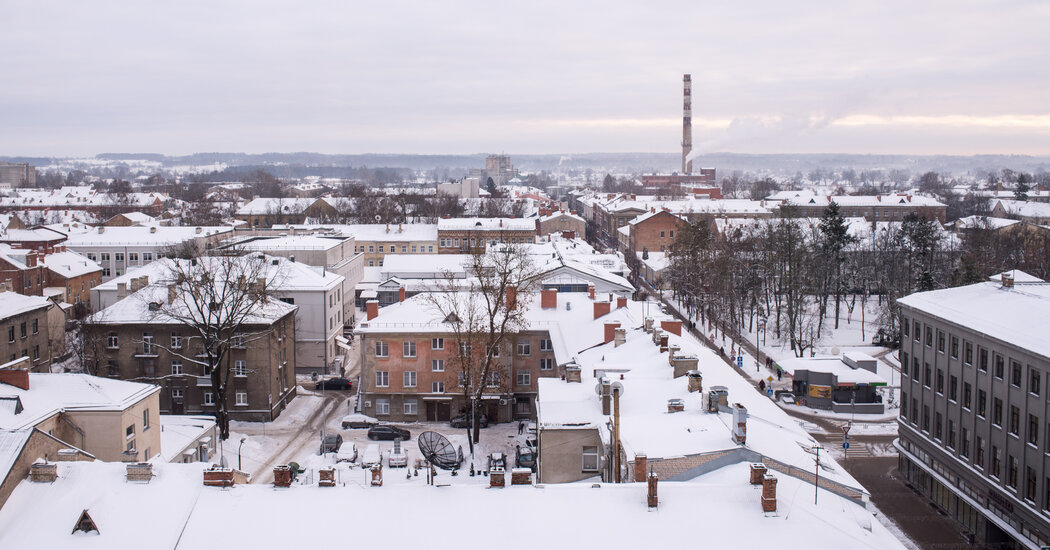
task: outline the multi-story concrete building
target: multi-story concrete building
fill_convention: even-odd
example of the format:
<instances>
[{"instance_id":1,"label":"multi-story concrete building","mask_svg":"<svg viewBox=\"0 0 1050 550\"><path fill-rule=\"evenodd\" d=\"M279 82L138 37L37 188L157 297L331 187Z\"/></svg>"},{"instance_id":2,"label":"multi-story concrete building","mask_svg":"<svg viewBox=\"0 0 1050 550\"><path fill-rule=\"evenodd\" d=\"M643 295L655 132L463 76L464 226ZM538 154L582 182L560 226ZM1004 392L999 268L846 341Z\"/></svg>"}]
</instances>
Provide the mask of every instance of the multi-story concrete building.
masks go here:
<instances>
[{"instance_id":1,"label":"multi-story concrete building","mask_svg":"<svg viewBox=\"0 0 1050 550\"><path fill-rule=\"evenodd\" d=\"M159 404L161 413L178 414L213 414L216 407L216 397L208 367L193 359L201 357L200 335L195 329L160 313L164 307L179 307L180 300L176 286L155 285L146 286L92 316L84 328L90 360L101 368L99 375L128 380L149 381L164 387ZM269 422L277 417L296 393L295 374L296 349L295 330L296 305L277 300L271 300L251 314L240 328L246 336L243 344L233 344L226 359L231 375L226 397L231 419Z\"/></svg>"},{"instance_id":2,"label":"multi-story concrete building","mask_svg":"<svg viewBox=\"0 0 1050 550\"><path fill-rule=\"evenodd\" d=\"M343 332L344 313L343 277L322 267L313 267L293 260L262 255L264 275L268 286L280 300L297 307L294 337L296 342L295 368L302 374L336 372L344 365L345 350L338 344ZM171 259L154 262L119 278L110 280L92 289L92 305L97 310L107 308L128 296L151 284L168 284L172 276Z\"/></svg>"},{"instance_id":3,"label":"multi-story concrete building","mask_svg":"<svg viewBox=\"0 0 1050 550\"><path fill-rule=\"evenodd\" d=\"M377 301L368 303L369 318L359 326L364 413L384 420L397 421L446 421L465 409L461 374L454 365L459 344L450 325L436 311L421 294L379 310ZM570 346L563 335L561 323L580 323L598 318L625 304L627 298L620 298L614 303L582 293L559 294L557 290L544 290L533 297L517 297L527 308L528 326L510 335L499 351L495 372L486 384L483 411L491 421L501 422L534 417L538 378L560 376L559 366L571 361Z\"/></svg>"},{"instance_id":4,"label":"multi-story concrete building","mask_svg":"<svg viewBox=\"0 0 1050 550\"><path fill-rule=\"evenodd\" d=\"M59 333L54 344L50 336L53 323L51 319L52 315L62 316L56 305L48 299L38 296L28 296L4 290L4 286L0 285L0 334L0 361L14 361L20 357L29 357L29 369L35 372L48 372L52 356L52 345L60 346L59 353L64 349L64 326L60 322L56 328Z\"/></svg>"},{"instance_id":5,"label":"multi-story concrete building","mask_svg":"<svg viewBox=\"0 0 1050 550\"><path fill-rule=\"evenodd\" d=\"M914 213L920 216L945 222L946 205L930 197L908 194L899 194L895 193L871 196L831 195L818 195L810 191L781 191L765 199L773 207L790 207L794 216L820 218L832 201L839 206L840 214L845 217L863 217L870 222L902 221L907 215Z\"/></svg>"},{"instance_id":6,"label":"multi-story concrete building","mask_svg":"<svg viewBox=\"0 0 1050 550\"><path fill-rule=\"evenodd\" d=\"M82 255L71 251L53 252L43 257L41 262L47 269L47 284L43 294L49 297L55 297L61 301L76 305L83 304L86 312L90 310L91 289L102 283L102 270L101 266Z\"/></svg>"},{"instance_id":7,"label":"multi-story concrete building","mask_svg":"<svg viewBox=\"0 0 1050 550\"><path fill-rule=\"evenodd\" d=\"M439 220L437 225L438 253L467 253L483 251L488 244L502 243L519 244L534 243L537 233L537 222L533 219L511 218L452 218Z\"/></svg>"},{"instance_id":8,"label":"multi-story concrete building","mask_svg":"<svg viewBox=\"0 0 1050 550\"><path fill-rule=\"evenodd\" d=\"M36 183L36 167L27 163L20 163L0 162L0 186L11 187L34 187Z\"/></svg>"},{"instance_id":9,"label":"multi-story concrete building","mask_svg":"<svg viewBox=\"0 0 1050 550\"><path fill-rule=\"evenodd\" d=\"M899 300L902 330L900 356L902 377L898 448L901 474L941 510L958 521L974 542L1005 548L1040 548L1050 545L1050 346L1045 332L1050 323L1050 283L1015 283L1008 278L998 281L914 294Z\"/></svg>"},{"instance_id":10,"label":"multi-story concrete building","mask_svg":"<svg viewBox=\"0 0 1050 550\"><path fill-rule=\"evenodd\" d=\"M192 227L184 226L171 227L161 226L133 226L113 227L99 226L90 230L70 233L64 245L70 250L83 254L90 260L98 263L102 269L102 280L107 281L122 276L132 270L167 256L192 251L199 253L232 236L234 229L230 226Z\"/></svg>"}]
</instances>

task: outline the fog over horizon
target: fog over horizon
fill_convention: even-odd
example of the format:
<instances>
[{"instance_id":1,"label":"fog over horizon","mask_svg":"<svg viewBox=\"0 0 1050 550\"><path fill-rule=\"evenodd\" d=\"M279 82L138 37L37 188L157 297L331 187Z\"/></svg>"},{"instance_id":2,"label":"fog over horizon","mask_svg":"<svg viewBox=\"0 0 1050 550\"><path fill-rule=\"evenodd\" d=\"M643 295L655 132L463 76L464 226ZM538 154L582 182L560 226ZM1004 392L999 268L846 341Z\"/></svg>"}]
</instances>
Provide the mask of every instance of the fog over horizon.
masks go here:
<instances>
[{"instance_id":1,"label":"fog over horizon","mask_svg":"<svg viewBox=\"0 0 1050 550\"><path fill-rule=\"evenodd\" d=\"M668 1L642 6L624 2L534 3L522 6L467 1L455 5L409 2L355 5L330 0L300 4L274 2L96 3L53 4L16 0L4 5L11 24L0 37L8 77L0 93L0 156L89 156L106 152L150 152L178 155L212 151L273 152L466 154L503 151L514 154L680 151L682 73L692 73L694 150L699 154L725 151L764 154L842 153L923 155L1050 154L1050 63L1050 41L1041 38L1050 23L1050 3L1034 1L886 2L853 6L808 1L727 6Z\"/></svg>"}]
</instances>

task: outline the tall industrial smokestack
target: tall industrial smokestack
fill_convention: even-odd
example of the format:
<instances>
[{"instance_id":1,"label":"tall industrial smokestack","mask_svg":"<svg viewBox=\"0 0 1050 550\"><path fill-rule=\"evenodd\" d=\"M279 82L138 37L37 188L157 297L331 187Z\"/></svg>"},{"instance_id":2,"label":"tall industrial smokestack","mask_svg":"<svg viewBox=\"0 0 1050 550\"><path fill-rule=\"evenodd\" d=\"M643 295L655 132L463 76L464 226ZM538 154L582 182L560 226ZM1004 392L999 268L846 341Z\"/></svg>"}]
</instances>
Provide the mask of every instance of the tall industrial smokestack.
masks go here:
<instances>
[{"instance_id":1,"label":"tall industrial smokestack","mask_svg":"<svg viewBox=\"0 0 1050 550\"><path fill-rule=\"evenodd\" d=\"M684 95L683 110L682 171L683 174L690 174L692 169L692 161L688 159L692 146L691 109L691 75L686 73L683 77L683 91Z\"/></svg>"}]
</instances>

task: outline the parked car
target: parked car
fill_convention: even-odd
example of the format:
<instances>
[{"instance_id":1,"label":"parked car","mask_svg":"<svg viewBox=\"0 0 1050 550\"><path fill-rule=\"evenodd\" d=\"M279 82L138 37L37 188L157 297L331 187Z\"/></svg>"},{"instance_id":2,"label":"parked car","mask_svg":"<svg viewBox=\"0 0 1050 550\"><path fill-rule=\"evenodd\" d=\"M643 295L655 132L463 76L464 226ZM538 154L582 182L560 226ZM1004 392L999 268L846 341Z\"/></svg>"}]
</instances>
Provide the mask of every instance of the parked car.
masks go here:
<instances>
[{"instance_id":1,"label":"parked car","mask_svg":"<svg viewBox=\"0 0 1050 550\"><path fill-rule=\"evenodd\" d=\"M507 465L506 462L506 456L501 452L494 452L489 455L488 460L488 470L490 471L498 467L499 468L506 470Z\"/></svg>"},{"instance_id":2,"label":"parked car","mask_svg":"<svg viewBox=\"0 0 1050 550\"><path fill-rule=\"evenodd\" d=\"M376 465L381 464L382 458L378 444L369 444L361 455L361 463L362 467L370 467Z\"/></svg>"},{"instance_id":3,"label":"parked car","mask_svg":"<svg viewBox=\"0 0 1050 550\"><path fill-rule=\"evenodd\" d=\"M366 428L370 428L375 425L379 424L379 420L360 413L355 413L344 416L341 423L343 429Z\"/></svg>"},{"instance_id":4,"label":"parked car","mask_svg":"<svg viewBox=\"0 0 1050 550\"><path fill-rule=\"evenodd\" d=\"M523 447L518 444L516 451L516 467L535 469L536 463L536 455L533 449L527 446Z\"/></svg>"},{"instance_id":5,"label":"parked car","mask_svg":"<svg viewBox=\"0 0 1050 550\"><path fill-rule=\"evenodd\" d=\"M450 426L454 428L467 428L469 424L469 415L461 415L454 418L450 421ZM477 418L481 428L488 428L488 421L486 416L483 414Z\"/></svg>"},{"instance_id":6,"label":"parked car","mask_svg":"<svg viewBox=\"0 0 1050 550\"><path fill-rule=\"evenodd\" d=\"M406 441L410 439L411 435L409 431L395 426L382 424L370 427L367 433L368 438L372 440L393 440L399 438Z\"/></svg>"},{"instance_id":7,"label":"parked car","mask_svg":"<svg viewBox=\"0 0 1050 550\"><path fill-rule=\"evenodd\" d=\"M341 435L337 434L328 434L323 437L320 448L319 454L324 454L330 452L335 452L342 446L343 442Z\"/></svg>"},{"instance_id":8,"label":"parked car","mask_svg":"<svg viewBox=\"0 0 1050 550\"><path fill-rule=\"evenodd\" d=\"M796 399L793 393L789 391L777 391L776 394L777 399L783 403L787 404L792 405L796 403Z\"/></svg>"},{"instance_id":9,"label":"parked car","mask_svg":"<svg viewBox=\"0 0 1050 550\"><path fill-rule=\"evenodd\" d=\"M899 330L891 330L884 328L879 328L872 339L872 345L884 346L892 348L897 348L899 345Z\"/></svg>"},{"instance_id":10,"label":"parked car","mask_svg":"<svg viewBox=\"0 0 1050 550\"><path fill-rule=\"evenodd\" d=\"M345 378L331 378L326 380L323 380L317 383L315 388L318 390L352 390L352 382Z\"/></svg>"},{"instance_id":11,"label":"parked car","mask_svg":"<svg viewBox=\"0 0 1050 550\"><path fill-rule=\"evenodd\" d=\"M401 467L407 467L408 463L407 453L404 448L399 445L395 444L395 447L389 452L388 459L388 464L390 468Z\"/></svg>"},{"instance_id":12,"label":"parked car","mask_svg":"<svg viewBox=\"0 0 1050 550\"><path fill-rule=\"evenodd\" d=\"M358 457L358 451L355 442L344 442L336 453L337 457L337 462L355 462Z\"/></svg>"}]
</instances>

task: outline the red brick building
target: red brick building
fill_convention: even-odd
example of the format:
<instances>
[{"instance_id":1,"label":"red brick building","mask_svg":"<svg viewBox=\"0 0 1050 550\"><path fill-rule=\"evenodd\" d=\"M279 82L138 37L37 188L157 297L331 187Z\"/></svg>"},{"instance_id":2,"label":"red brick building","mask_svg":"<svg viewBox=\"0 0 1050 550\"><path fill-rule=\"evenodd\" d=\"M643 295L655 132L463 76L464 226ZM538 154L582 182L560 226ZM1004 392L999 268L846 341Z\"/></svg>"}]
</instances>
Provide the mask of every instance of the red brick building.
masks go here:
<instances>
[{"instance_id":1,"label":"red brick building","mask_svg":"<svg viewBox=\"0 0 1050 550\"><path fill-rule=\"evenodd\" d=\"M630 252L641 252L645 250L652 252L664 252L669 251L679 231L687 225L686 221L664 210L660 210L640 216L629 222L630 230L629 244Z\"/></svg>"}]
</instances>

